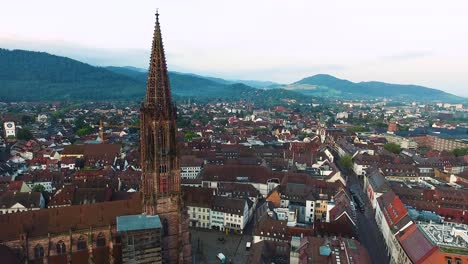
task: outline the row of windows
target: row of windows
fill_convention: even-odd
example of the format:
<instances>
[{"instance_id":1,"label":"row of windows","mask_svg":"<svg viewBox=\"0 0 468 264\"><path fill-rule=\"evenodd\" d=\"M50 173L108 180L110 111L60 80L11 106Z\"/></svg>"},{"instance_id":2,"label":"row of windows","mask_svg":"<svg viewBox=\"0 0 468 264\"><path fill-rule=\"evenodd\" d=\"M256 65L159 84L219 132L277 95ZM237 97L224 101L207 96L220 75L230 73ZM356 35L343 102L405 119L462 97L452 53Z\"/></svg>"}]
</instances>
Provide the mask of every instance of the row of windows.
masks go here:
<instances>
[{"instance_id":1,"label":"row of windows","mask_svg":"<svg viewBox=\"0 0 468 264\"><path fill-rule=\"evenodd\" d=\"M202 208L198 207L198 212L208 212L211 210L207 208ZM192 211L196 211L196 207L192 207Z\"/></svg>"},{"instance_id":2,"label":"row of windows","mask_svg":"<svg viewBox=\"0 0 468 264\"><path fill-rule=\"evenodd\" d=\"M57 255L61 255L66 254L67 248L65 244L62 240L61 240L57 242L55 246L55 250ZM80 236L77 241L76 248L77 251L87 250L87 243L86 239L82 236ZM37 244L34 248L34 255L35 259L41 258L44 257L44 248L41 244ZM106 239L102 233L100 233L97 238L96 241L96 247L102 247L106 246Z\"/></svg>"}]
</instances>

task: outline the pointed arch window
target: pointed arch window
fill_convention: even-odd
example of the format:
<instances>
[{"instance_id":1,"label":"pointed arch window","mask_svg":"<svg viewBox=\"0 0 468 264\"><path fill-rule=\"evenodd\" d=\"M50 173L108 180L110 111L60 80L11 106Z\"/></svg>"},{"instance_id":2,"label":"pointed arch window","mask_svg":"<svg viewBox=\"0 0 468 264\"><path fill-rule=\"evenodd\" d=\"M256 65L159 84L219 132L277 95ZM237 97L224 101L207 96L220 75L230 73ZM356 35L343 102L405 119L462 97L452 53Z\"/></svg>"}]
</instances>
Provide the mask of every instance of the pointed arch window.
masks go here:
<instances>
[{"instance_id":1,"label":"pointed arch window","mask_svg":"<svg viewBox=\"0 0 468 264\"><path fill-rule=\"evenodd\" d=\"M87 248L87 244L86 239L82 236L81 235L78 239L77 244L77 250L79 251L86 250Z\"/></svg>"},{"instance_id":2,"label":"pointed arch window","mask_svg":"<svg viewBox=\"0 0 468 264\"><path fill-rule=\"evenodd\" d=\"M160 165L159 168L159 173L166 173L167 171L167 167L164 163L163 165Z\"/></svg>"},{"instance_id":3,"label":"pointed arch window","mask_svg":"<svg viewBox=\"0 0 468 264\"><path fill-rule=\"evenodd\" d=\"M160 154L167 154L166 152L165 135L165 129L163 127L159 127L157 131L157 146L158 146L160 150Z\"/></svg>"},{"instance_id":4,"label":"pointed arch window","mask_svg":"<svg viewBox=\"0 0 468 264\"><path fill-rule=\"evenodd\" d=\"M102 247L106 246L106 239L103 233L99 233L97 238L96 241L96 247Z\"/></svg>"},{"instance_id":5,"label":"pointed arch window","mask_svg":"<svg viewBox=\"0 0 468 264\"><path fill-rule=\"evenodd\" d=\"M61 255L66 254L66 247L64 242L63 241L59 241L58 243L57 241L56 247L56 251L58 255Z\"/></svg>"},{"instance_id":6,"label":"pointed arch window","mask_svg":"<svg viewBox=\"0 0 468 264\"><path fill-rule=\"evenodd\" d=\"M38 259L44 257L44 249L42 245L38 244L37 244L34 249L34 255L35 259Z\"/></svg>"}]
</instances>

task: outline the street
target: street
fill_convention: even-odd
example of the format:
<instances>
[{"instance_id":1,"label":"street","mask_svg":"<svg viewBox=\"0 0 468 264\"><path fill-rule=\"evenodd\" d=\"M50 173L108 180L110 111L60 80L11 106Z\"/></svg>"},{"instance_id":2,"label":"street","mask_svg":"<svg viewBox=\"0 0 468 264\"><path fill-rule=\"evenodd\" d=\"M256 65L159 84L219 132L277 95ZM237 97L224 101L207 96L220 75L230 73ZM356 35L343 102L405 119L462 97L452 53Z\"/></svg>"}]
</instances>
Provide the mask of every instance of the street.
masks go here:
<instances>
[{"instance_id":1,"label":"street","mask_svg":"<svg viewBox=\"0 0 468 264\"><path fill-rule=\"evenodd\" d=\"M355 175L349 175L348 180L348 184L349 188L353 190L355 194L360 196L364 202L364 212L360 212L359 210L356 210L356 214L358 229L358 238L361 243L366 247L373 263L379 263L385 264L389 263L389 259L383 237L378 227L374 218L373 210L368 199Z\"/></svg>"}]
</instances>

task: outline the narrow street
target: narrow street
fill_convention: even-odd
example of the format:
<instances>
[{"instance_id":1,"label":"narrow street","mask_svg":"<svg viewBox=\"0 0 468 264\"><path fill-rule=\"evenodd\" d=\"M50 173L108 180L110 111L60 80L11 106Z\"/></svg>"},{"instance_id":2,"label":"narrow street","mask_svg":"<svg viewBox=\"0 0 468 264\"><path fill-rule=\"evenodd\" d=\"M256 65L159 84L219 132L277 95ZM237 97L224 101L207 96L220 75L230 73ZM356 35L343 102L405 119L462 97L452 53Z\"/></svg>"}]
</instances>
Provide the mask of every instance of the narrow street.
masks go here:
<instances>
[{"instance_id":1,"label":"narrow street","mask_svg":"<svg viewBox=\"0 0 468 264\"><path fill-rule=\"evenodd\" d=\"M370 257L371 257L372 263L379 263L385 264L389 263L389 259L383 237L377 225L374 217L373 210L368 199L362 189L362 187L359 183L358 178L354 175L348 175L348 187L354 191L356 195L359 195L365 203L364 207L365 209L363 213L356 209L356 214L358 229L358 238L361 243L368 249Z\"/></svg>"}]
</instances>

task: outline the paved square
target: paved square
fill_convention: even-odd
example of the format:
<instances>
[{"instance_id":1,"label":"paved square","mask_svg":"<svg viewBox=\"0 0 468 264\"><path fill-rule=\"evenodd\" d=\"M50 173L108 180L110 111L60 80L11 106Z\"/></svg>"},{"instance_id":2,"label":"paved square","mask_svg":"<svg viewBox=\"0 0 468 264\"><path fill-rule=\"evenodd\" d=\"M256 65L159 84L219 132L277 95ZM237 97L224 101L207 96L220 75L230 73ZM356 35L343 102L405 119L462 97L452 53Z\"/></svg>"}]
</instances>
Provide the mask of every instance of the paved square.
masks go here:
<instances>
[{"instance_id":1,"label":"paved square","mask_svg":"<svg viewBox=\"0 0 468 264\"><path fill-rule=\"evenodd\" d=\"M226 263L246 263L247 258L249 251L246 250L246 242L251 241L251 235L241 235L230 233L227 235L223 232L214 230L202 229L191 229L192 250L194 258L194 263L205 263L207 264L222 263L217 257L217 253L223 253L226 257ZM224 243L218 239L224 238Z\"/></svg>"}]
</instances>

